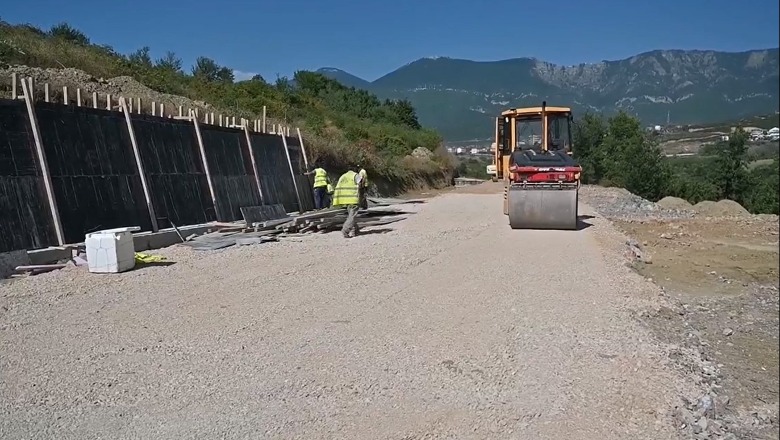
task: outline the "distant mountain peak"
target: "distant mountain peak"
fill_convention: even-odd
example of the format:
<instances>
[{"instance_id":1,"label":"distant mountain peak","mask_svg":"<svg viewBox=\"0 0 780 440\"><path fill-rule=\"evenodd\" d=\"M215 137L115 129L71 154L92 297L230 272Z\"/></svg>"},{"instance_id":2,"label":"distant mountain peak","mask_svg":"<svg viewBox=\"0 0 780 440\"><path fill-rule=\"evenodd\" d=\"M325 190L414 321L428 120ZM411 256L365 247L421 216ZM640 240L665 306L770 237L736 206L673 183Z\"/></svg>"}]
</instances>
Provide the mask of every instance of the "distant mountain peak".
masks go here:
<instances>
[{"instance_id":1,"label":"distant mountain peak","mask_svg":"<svg viewBox=\"0 0 780 440\"><path fill-rule=\"evenodd\" d=\"M540 103L544 100L569 105L578 113L589 111L610 114L622 109L637 116L649 125L665 123L668 114L673 115L672 124L701 123L734 119L757 114L773 113L778 110L779 85L778 48L762 49L738 52L667 49L648 51L628 58L565 66L533 57L525 57L491 61L476 61L440 56L424 57L411 62L370 83L339 69L331 68L319 69L322 73L347 85L366 89L382 98L410 100L417 110L420 122L441 132L446 140L489 139L492 132L492 118L506 107Z\"/></svg>"}]
</instances>

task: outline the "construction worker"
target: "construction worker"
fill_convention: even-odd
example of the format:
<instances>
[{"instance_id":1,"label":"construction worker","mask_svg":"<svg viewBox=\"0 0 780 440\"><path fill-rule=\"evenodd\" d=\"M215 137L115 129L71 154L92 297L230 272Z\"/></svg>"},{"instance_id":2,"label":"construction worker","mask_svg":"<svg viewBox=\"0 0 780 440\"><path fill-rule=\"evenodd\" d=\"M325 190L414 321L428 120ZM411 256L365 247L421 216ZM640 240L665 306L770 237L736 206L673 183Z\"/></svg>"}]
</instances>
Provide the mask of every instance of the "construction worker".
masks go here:
<instances>
[{"instance_id":1,"label":"construction worker","mask_svg":"<svg viewBox=\"0 0 780 440\"><path fill-rule=\"evenodd\" d=\"M329 179L326 171L318 164L313 167L311 167L309 172L304 174L309 175L314 174L313 190L315 209L320 210L329 206L328 199L329 193L328 195Z\"/></svg>"},{"instance_id":2,"label":"construction worker","mask_svg":"<svg viewBox=\"0 0 780 440\"><path fill-rule=\"evenodd\" d=\"M339 179L334 190L332 203L332 207L337 208L345 207L347 211L347 218L342 228L342 235L346 238L351 238L357 235L359 231L356 221L360 200L359 189L362 182L362 176L354 171L355 167L351 166L349 170L342 175Z\"/></svg>"},{"instance_id":3,"label":"construction worker","mask_svg":"<svg viewBox=\"0 0 780 440\"><path fill-rule=\"evenodd\" d=\"M367 172L361 165L357 165L359 170L358 175L360 176L359 195L359 199L360 201L358 206L361 208L366 209L368 208L367 201L367 193L368 185Z\"/></svg>"}]
</instances>

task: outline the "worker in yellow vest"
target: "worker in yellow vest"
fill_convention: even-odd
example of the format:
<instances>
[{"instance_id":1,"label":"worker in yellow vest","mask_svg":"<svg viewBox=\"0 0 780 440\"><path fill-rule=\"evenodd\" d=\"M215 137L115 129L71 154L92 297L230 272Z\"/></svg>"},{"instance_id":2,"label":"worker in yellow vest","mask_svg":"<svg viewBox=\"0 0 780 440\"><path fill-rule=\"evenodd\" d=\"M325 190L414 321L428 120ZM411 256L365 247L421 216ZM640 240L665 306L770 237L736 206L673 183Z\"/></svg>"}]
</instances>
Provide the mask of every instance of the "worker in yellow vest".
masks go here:
<instances>
[{"instance_id":1,"label":"worker in yellow vest","mask_svg":"<svg viewBox=\"0 0 780 440\"><path fill-rule=\"evenodd\" d=\"M362 176L352 169L348 169L339 179L334 190L332 205L335 208L346 208L347 212L347 218L342 228L342 235L346 238L351 238L356 236L359 231L356 220L360 201L359 189L362 182Z\"/></svg>"},{"instance_id":2,"label":"worker in yellow vest","mask_svg":"<svg viewBox=\"0 0 780 440\"><path fill-rule=\"evenodd\" d=\"M309 172L304 174L309 175L314 174L313 191L315 209L319 210L329 206L329 192L328 190L330 185L328 176L326 170L317 164L315 167L311 168Z\"/></svg>"},{"instance_id":3,"label":"worker in yellow vest","mask_svg":"<svg viewBox=\"0 0 780 440\"><path fill-rule=\"evenodd\" d=\"M368 208L367 201L367 193L368 185L367 172L360 164L357 168L359 169L358 175L359 175L361 179L359 187L359 199L360 201L358 205L361 208L366 209Z\"/></svg>"}]
</instances>

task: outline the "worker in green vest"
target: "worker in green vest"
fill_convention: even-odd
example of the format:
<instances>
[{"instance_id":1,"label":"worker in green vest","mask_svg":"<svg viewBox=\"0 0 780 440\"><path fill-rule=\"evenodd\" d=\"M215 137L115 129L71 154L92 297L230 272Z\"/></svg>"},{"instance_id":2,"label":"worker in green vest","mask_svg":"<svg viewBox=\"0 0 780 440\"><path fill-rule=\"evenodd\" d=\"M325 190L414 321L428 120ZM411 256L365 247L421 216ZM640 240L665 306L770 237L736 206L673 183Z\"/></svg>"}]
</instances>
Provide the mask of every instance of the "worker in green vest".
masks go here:
<instances>
[{"instance_id":1,"label":"worker in green vest","mask_svg":"<svg viewBox=\"0 0 780 440\"><path fill-rule=\"evenodd\" d=\"M321 167L318 164L311 168L309 172L304 174L309 175L314 174L313 191L315 209L319 210L329 206L328 200L329 192L328 194L329 179L326 170Z\"/></svg>"},{"instance_id":2,"label":"worker in green vest","mask_svg":"<svg viewBox=\"0 0 780 440\"><path fill-rule=\"evenodd\" d=\"M355 166L351 168L341 176L338 181L334 190L332 205L335 208L346 208L347 212L347 218L342 228L342 235L346 238L351 238L356 236L359 231L356 221L360 201L359 190L362 180L362 176L354 171Z\"/></svg>"}]
</instances>

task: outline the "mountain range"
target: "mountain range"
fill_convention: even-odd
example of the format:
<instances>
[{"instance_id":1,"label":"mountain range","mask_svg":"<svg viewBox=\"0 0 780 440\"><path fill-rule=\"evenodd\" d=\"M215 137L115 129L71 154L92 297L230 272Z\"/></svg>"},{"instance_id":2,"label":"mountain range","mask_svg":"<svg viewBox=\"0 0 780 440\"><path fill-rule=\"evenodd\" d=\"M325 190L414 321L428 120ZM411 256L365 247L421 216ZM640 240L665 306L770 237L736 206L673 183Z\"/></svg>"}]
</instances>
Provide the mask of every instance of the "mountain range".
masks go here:
<instances>
[{"instance_id":1,"label":"mountain range","mask_svg":"<svg viewBox=\"0 0 780 440\"><path fill-rule=\"evenodd\" d=\"M626 59L570 66L561 66L533 58L518 58L495 61L475 61L443 57L419 59L373 81L368 81L336 68L320 68L319 72L348 86L369 91L384 99L407 99L416 107L421 124L439 130L447 141L489 140L492 135L495 115L507 108L535 105L547 100L548 105L571 106L576 116L585 112L597 112L609 115L622 109L639 117L645 125L684 124L718 122L759 114L773 113L778 110L779 85L778 48L739 52L724 52L701 50L659 50L643 53Z\"/></svg>"}]
</instances>

